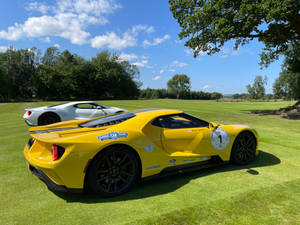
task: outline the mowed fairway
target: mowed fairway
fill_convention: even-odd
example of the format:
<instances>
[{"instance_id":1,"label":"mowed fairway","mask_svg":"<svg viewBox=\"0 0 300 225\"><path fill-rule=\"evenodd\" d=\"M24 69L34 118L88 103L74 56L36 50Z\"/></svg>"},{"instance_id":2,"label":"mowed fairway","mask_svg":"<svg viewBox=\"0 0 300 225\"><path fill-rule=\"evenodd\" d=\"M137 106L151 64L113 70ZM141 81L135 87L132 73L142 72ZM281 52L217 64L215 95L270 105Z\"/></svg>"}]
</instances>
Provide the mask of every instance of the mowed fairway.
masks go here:
<instances>
[{"instance_id":1,"label":"mowed fairway","mask_svg":"<svg viewBox=\"0 0 300 225\"><path fill-rule=\"evenodd\" d=\"M127 101L100 101L104 104L130 109L147 108L168 108L181 109L206 120L227 124L247 124L256 129L260 136L260 154L256 161L249 166L241 167L229 165L147 182L138 185L128 193L118 197L105 199L94 195L80 194L56 194L48 190L45 184L27 170L23 153L23 149L29 138L27 125L23 121L24 108L52 104L48 102L24 103L0 103L0 224L131 224L279 224L300 224L300 120L289 120L274 116L263 116L252 114L250 110L275 109L289 105L294 102L229 102L178 100L137 100Z\"/></svg>"}]
</instances>

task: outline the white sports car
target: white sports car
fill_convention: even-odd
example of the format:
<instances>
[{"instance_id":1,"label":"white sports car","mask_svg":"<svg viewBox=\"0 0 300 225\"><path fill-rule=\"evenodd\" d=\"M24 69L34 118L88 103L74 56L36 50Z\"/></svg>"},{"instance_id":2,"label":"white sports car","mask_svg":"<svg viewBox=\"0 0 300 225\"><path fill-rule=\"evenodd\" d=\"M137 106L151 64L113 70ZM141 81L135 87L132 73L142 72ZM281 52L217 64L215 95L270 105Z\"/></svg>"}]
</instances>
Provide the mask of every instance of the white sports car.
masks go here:
<instances>
[{"instance_id":1,"label":"white sports car","mask_svg":"<svg viewBox=\"0 0 300 225\"><path fill-rule=\"evenodd\" d=\"M63 121L78 119L87 119L102 116L104 115L118 113L126 111L127 110L115 107L111 107L105 106L95 102L89 101L81 101L79 102L73 102L41 107L33 108L27 108L25 113L23 117L25 121L29 126L44 125L50 124L58 122Z\"/></svg>"}]
</instances>

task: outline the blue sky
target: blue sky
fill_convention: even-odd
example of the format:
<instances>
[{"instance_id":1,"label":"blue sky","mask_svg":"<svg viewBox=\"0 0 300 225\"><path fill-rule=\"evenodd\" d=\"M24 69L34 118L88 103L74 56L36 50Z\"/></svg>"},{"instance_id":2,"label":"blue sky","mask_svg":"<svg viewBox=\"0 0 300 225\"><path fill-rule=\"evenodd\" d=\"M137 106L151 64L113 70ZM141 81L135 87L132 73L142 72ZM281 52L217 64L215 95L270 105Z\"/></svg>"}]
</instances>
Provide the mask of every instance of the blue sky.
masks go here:
<instances>
[{"instance_id":1,"label":"blue sky","mask_svg":"<svg viewBox=\"0 0 300 225\"><path fill-rule=\"evenodd\" d=\"M36 1L14 0L3 2L0 9L0 51L4 51L8 46L13 45L16 49L23 48L29 48L35 46L43 51L50 46L58 46L60 51L67 49L72 52L89 59L104 50L119 54L124 60L128 60L139 67L141 80L144 88L165 88L168 80L176 73L186 73L191 79L192 89L210 92L216 91L225 94L229 94L246 92L246 85L253 82L256 75L268 76L267 93L272 92L272 84L279 75L281 68L282 59L272 64L266 69L261 70L258 64L259 60L259 54L264 46L260 43L254 41L236 51L233 48L233 42L226 43L221 52L212 56L208 56L204 53L195 59L189 49L184 46L184 40L179 40L178 35L180 28L169 10L168 0L58 0Z\"/></svg>"}]
</instances>

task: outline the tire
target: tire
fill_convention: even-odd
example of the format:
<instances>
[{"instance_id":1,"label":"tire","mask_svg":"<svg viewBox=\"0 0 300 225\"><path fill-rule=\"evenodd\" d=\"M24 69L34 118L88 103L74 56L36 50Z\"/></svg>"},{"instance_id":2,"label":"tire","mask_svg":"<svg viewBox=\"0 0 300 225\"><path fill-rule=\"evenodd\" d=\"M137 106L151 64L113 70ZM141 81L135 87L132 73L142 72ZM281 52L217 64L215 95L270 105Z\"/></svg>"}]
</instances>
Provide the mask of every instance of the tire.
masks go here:
<instances>
[{"instance_id":1,"label":"tire","mask_svg":"<svg viewBox=\"0 0 300 225\"><path fill-rule=\"evenodd\" d=\"M92 192L96 193L105 197L111 197L119 195L126 192L135 184L138 179L138 175L139 167L138 161L133 151L129 149L124 146L112 146L100 153L96 157L92 162L87 172L87 186Z\"/></svg>"},{"instance_id":2,"label":"tire","mask_svg":"<svg viewBox=\"0 0 300 225\"><path fill-rule=\"evenodd\" d=\"M41 115L38 119L38 124L39 126L44 125L52 124L58 122L60 122L61 121L58 115L54 113L45 113Z\"/></svg>"},{"instance_id":3,"label":"tire","mask_svg":"<svg viewBox=\"0 0 300 225\"><path fill-rule=\"evenodd\" d=\"M240 133L235 140L233 146L231 153L231 161L236 164L241 165L245 165L250 163L254 160L256 155L255 155L257 143L256 139L254 135L254 134L249 131L245 131L241 133Z\"/></svg>"}]
</instances>

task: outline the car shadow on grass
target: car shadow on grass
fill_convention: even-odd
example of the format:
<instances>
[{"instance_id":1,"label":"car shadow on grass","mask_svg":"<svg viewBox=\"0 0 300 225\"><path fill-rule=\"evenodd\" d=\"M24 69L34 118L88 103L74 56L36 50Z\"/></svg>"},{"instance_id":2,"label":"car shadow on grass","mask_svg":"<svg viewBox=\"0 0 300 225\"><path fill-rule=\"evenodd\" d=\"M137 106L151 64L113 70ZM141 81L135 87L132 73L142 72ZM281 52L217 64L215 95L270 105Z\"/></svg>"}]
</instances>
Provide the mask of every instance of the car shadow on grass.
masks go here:
<instances>
[{"instance_id":1,"label":"car shadow on grass","mask_svg":"<svg viewBox=\"0 0 300 225\"><path fill-rule=\"evenodd\" d=\"M279 158L272 154L260 150L258 156L253 163L243 166L239 166L231 164L225 164L212 168L202 169L198 171L188 173L180 174L173 176L152 180L142 182L137 185L128 192L120 196L109 198L104 198L95 194L87 193L74 193L52 192L57 196L69 202L94 203L116 202L121 201L131 200L145 198L149 197L168 193L172 192L189 183L191 180L210 175L217 173L229 172L230 171L247 169L246 172L252 175L259 175L259 172L254 169L257 168L275 165L279 164L281 161Z\"/></svg>"}]
</instances>

